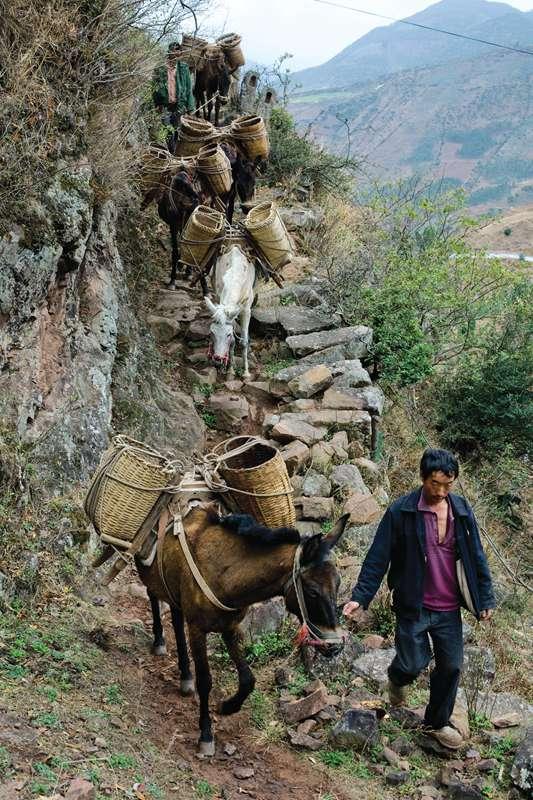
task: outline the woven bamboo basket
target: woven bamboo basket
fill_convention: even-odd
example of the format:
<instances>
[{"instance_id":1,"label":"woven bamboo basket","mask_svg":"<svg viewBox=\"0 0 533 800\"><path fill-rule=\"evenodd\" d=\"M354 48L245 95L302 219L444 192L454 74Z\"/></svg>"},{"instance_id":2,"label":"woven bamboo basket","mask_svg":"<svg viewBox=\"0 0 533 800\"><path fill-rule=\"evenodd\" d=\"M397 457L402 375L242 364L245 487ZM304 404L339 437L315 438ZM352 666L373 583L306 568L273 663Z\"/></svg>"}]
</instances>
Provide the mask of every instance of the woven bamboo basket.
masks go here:
<instances>
[{"instance_id":1,"label":"woven bamboo basket","mask_svg":"<svg viewBox=\"0 0 533 800\"><path fill-rule=\"evenodd\" d=\"M239 436L226 440L216 447L214 452L221 459L218 470L228 486L231 498L243 513L249 513L259 522L271 528L294 525L296 517L293 499L293 490L283 458L278 450L263 440L256 437Z\"/></svg>"},{"instance_id":2,"label":"woven bamboo basket","mask_svg":"<svg viewBox=\"0 0 533 800\"><path fill-rule=\"evenodd\" d=\"M230 33L217 38L216 42L222 47L229 66L232 71L245 64L245 58L241 47L242 37L239 35L234 33Z\"/></svg>"},{"instance_id":3,"label":"woven bamboo basket","mask_svg":"<svg viewBox=\"0 0 533 800\"><path fill-rule=\"evenodd\" d=\"M180 260L183 264L197 269L205 267L217 243L223 235L225 219L222 213L206 206L200 205L194 210L189 218L181 236L180 253Z\"/></svg>"},{"instance_id":4,"label":"woven bamboo basket","mask_svg":"<svg viewBox=\"0 0 533 800\"><path fill-rule=\"evenodd\" d=\"M238 118L231 123L230 130L231 135L246 157L252 161L259 157L264 158L268 157L270 150L269 140L267 130L264 121L260 116L249 115Z\"/></svg>"},{"instance_id":5,"label":"woven bamboo basket","mask_svg":"<svg viewBox=\"0 0 533 800\"><path fill-rule=\"evenodd\" d=\"M271 200L259 204L249 211L243 223L252 238L274 270L278 269L292 260L292 250L290 241L287 231L276 206Z\"/></svg>"},{"instance_id":6,"label":"woven bamboo basket","mask_svg":"<svg viewBox=\"0 0 533 800\"><path fill-rule=\"evenodd\" d=\"M198 153L197 167L199 172L205 175L213 192L218 195L223 195L229 192L232 186L232 170L230 161L226 154L218 144L210 144L201 148Z\"/></svg>"},{"instance_id":7,"label":"woven bamboo basket","mask_svg":"<svg viewBox=\"0 0 533 800\"><path fill-rule=\"evenodd\" d=\"M182 46L180 54L180 60L185 61L192 69L197 70L201 69L204 65L203 52L208 43L205 39L188 34L184 34L182 38Z\"/></svg>"},{"instance_id":8,"label":"woven bamboo basket","mask_svg":"<svg viewBox=\"0 0 533 800\"><path fill-rule=\"evenodd\" d=\"M212 123L206 120L190 115L182 115L175 151L176 156L196 156L201 148L207 144L216 135L216 131Z\"/></svg>"},{"instance_id":9,"label":"woven bamboo basket","mask_svg":"<svg viewBox=\"0 0 533 800\"><path fill-rule=\"evenodd\" d=\"M161 494L175 482L176 471L168 461L159 453L143 444L124 436L116 436L110 449L104 452L99 465L92 479L84 504L84 509L103 541L127 547L158 500Z\"/></svg>"}]
</instances>

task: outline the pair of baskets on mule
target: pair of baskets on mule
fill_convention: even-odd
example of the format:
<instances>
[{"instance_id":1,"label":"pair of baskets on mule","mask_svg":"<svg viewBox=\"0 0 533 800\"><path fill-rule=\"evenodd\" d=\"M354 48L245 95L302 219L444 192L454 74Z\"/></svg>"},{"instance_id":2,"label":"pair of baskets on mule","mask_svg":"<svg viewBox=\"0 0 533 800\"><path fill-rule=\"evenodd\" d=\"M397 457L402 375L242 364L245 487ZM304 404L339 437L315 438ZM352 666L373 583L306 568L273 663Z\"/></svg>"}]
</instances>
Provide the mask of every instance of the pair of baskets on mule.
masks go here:
<instances>
[{"instance_id":1,"label":"pair of baskets on mule","mask_svg":"<svg viewBox=\"0 0 533 800\"><path fill-rule=\"evenodd\" d=\"M261 256L274 273L291 261L293 251L289 235L276 205L272 200L255 205L248 213L243 222L243 228ZM224 215L218 210L201 205L192 212L182 232L180 243L180 262L200 272L205 270L217 249L226 237L226 223Z\"/></svg>"},{"instance_id":2,"label":"pair of baskets on mule","mask_svg":"<svg viewBox=\"0 0 533 800\"><path fill-rule=\"evenodd\" d=\"M213 142L218 138L224 138L233 142L245 157L251 161L255 161L259 158L268 158L270 147L268 132L263 118L255 115L245 115L236 119L227 127L218 129L209 121L190 114L185 114L181 117L175 151L176 156L190 157L198 155L200 148Z\"/></svg>"},{"instance_id":3,"label":"pair of baskets on mule","mask_svg":"<svg viewBox=\"0 0 533 800\"><path fill-rule=\"evenodd\" d=\"M104 454L91 482L84 504L85 510L104 544L130 555L137 554L172 496L182 490L175 463L146 445L122 435L115 437L112 445ZM296 519L291 485L285 464L278 450L257 437L242 436L229 439L221 443L204 459L197 476L205 481L206 491L220 492L229 505L253 516L267 527L292 526Z\"/></svg>"}]
</instances>

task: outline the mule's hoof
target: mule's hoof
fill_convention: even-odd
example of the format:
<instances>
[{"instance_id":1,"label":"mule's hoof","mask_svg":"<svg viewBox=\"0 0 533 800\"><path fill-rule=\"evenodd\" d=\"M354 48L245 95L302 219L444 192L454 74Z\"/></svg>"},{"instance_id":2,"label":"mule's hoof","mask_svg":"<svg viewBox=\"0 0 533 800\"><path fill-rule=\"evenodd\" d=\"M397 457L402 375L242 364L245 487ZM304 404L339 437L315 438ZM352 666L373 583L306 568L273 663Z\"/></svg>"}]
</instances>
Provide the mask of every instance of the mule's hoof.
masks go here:
<instances>
[{"instance_id":1,"label":"mule's hoof","mask_svg":"<svg viewBox=\"0 0 533 800\"><path fill-rule=\"evenodd\" d=\"M177 286L176 287L176 282L170 282L167 284L167 288L170 290L176 290Z\"/></svg>"},{"instance_id":2,"label":"mule's hoof","mask_svg":"<svg viewBox=\"0 0 533 800\"><path fill-rule=\"evenodd\" d=\"M229 699L221 702L218 709L219 713L224 716L228 716L236 713L240 710L242 706L242 702L239 702L230 697Z\"/></svg>"},{"instance_id":3,"label":"mule's hoof","mask_svg":"<svg viewBox=\"0 0 533 800\"><path fill-rule=\"evenodd\" d=\"M167 655L167 651L166 644L161 644L159 645L153 645L151 650L152 654L156 656L160 656Z\"/></svg>"},{"instance_id":4,"label":"mule's hoof","mask_svg":"<svg viewBox=\"0 0 533 800\"><path fill-rule=\"evenodd\" d=\"M213 740L209 742L200 741L198 747L198 754L205 757L213 757L215 754L215 741Z\"/></svg>"},{"instance_id":5,"label":"mule's hoof","mask_svg":"<svg viewBox=\"0 0 533 800\"><path fill-rule=\"evenodd\" d=\"M250 372L244 372L243 375L243 379L244 381L248 381L251 380L251 376L252 377Z\"/></svg>"},{"instance_id":6,"label":"mule's hoof","mask_svg":"<svg viewBox=\"0 0 533 800\"><path fill-rule=\"evenodd\" d=\"M180 682L180 694L185 696L189 696L194 694L195 690L195 683L193 679L181 679Z\"/></svg>"}]
</instances>

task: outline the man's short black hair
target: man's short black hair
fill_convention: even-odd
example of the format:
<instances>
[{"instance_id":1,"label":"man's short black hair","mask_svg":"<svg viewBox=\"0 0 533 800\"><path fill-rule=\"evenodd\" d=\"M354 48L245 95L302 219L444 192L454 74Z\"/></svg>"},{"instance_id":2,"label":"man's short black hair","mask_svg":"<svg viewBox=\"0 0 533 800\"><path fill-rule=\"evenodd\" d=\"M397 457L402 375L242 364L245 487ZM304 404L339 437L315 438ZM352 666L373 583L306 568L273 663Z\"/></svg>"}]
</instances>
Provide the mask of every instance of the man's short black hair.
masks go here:
<instances>
[{"instance_id":1,"label":"man's short black hair","mask_svg":"<svg viewBox=\"0 0 533 800\"><path fill-rule=\"evenodd\" d=\"M173 52L181 50L181 43L177 41L174 41L168 44L168 53L169 55Z\"/></svg>"},{"instance_id":2,"label":"man's short black hair","mask_svg":"<svg viewBox=\"0 0 533 800\"><path fill-rule=\"evenodd\" d=\"M459 474L459 467L458 462L451 452L441 449L427 448L424 452L420 464L420 471L423 481L427 478L434 472L441 471L450 477L457 478Z\"/></svg>"}]
</instances>

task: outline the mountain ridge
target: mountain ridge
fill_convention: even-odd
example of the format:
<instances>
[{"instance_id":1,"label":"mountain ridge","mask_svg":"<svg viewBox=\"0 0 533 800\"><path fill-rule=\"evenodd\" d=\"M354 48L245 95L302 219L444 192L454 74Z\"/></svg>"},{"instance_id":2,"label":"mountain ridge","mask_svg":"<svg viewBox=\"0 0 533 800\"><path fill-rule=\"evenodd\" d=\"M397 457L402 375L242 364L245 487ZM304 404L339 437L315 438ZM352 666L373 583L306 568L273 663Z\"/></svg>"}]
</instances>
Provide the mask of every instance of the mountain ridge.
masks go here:
<instances>
[{"instance_id":1,"label":"mountain ridge","mask_svg":"<svg viewBox=\"0 0 533 800\"><path fill-rule=\"evenodd\" d=\"M395 22L389 25L375 28L351 44L323 64L293 73L294 80L304 91L348 86L387 74L438 63L443 59L454 58L454 53L468 57L485 50L490 46ZM443 0L406 19L417 24L437 27L479 38L488 38L488 34L499 35L498 43L513 45L530 42L533 47L533 12L522 12L506 3L491 3L486 0ZM495 30L494 22L500 20Z\"/></svg>"}]
</instances>

